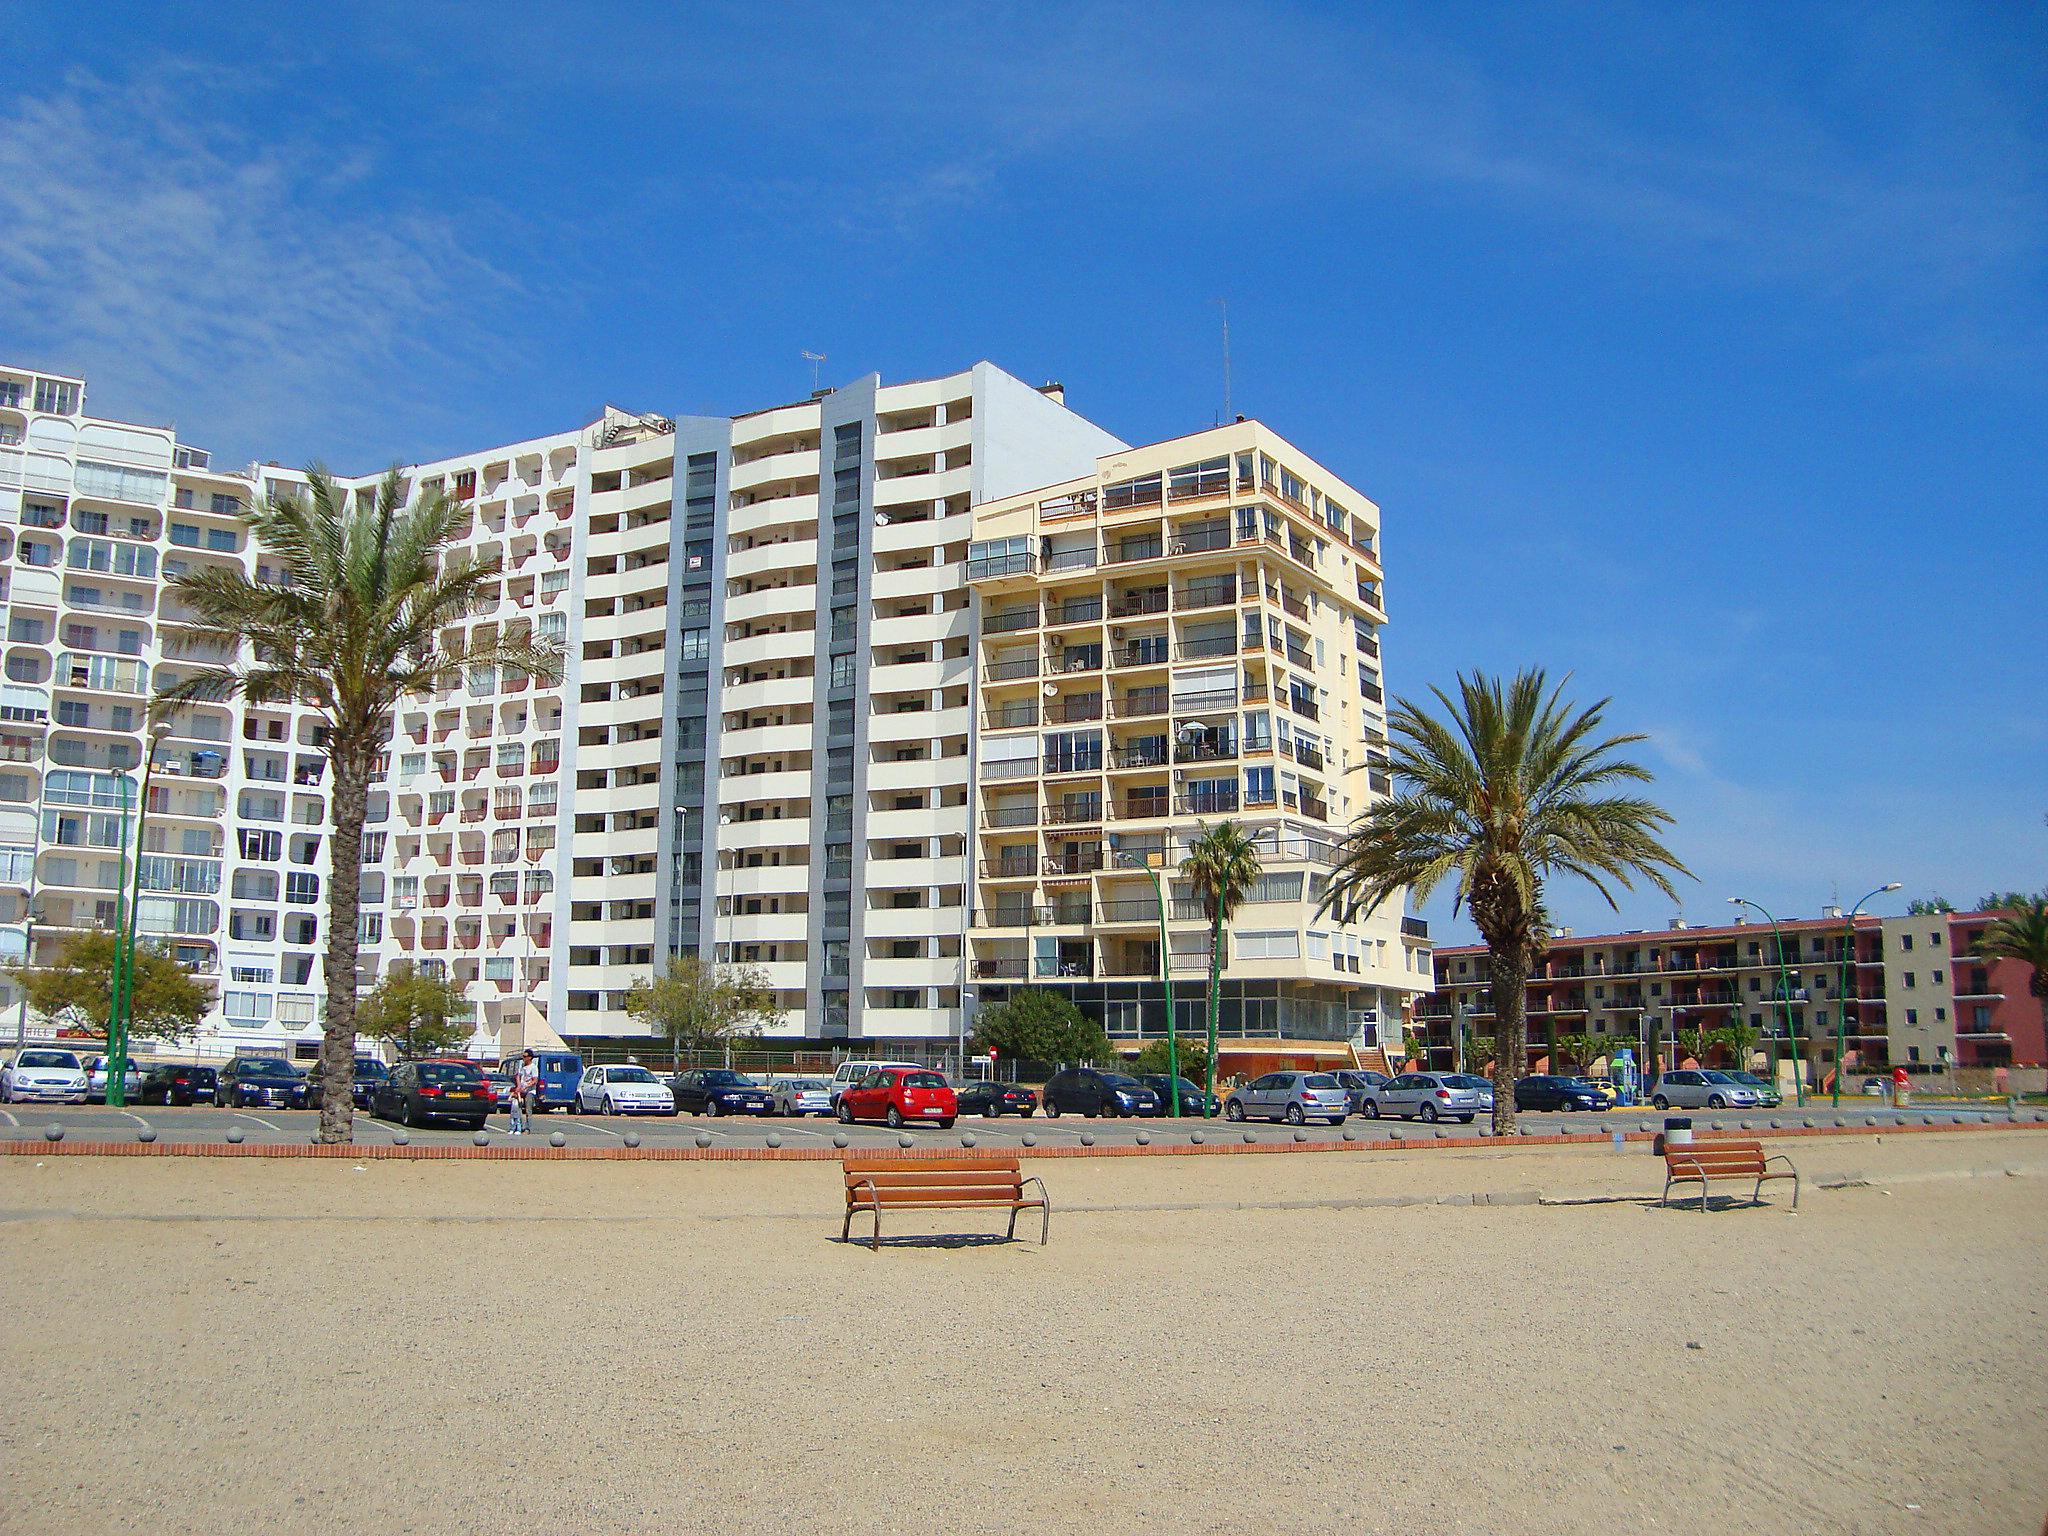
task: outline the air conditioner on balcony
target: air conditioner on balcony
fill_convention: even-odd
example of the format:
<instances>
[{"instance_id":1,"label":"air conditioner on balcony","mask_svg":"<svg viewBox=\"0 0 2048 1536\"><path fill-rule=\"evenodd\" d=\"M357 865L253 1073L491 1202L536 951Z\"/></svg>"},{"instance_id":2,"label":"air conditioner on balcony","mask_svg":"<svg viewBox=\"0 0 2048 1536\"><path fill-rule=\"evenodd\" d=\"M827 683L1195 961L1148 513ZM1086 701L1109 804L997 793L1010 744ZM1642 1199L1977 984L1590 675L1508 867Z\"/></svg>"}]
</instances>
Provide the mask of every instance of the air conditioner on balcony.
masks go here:
<instances>
[{"instance_id":1,"label":"air conditioner on balcony","mask_svg":"<svg viewBox=\"0 0 2048 1536\"><path fill-rule=\"evenodd\" d=\"M1109 631L1110 637L1113 642L1122 642L1125 638L1125 631L1122 627L1112 626Z\"/></svg>"}]
</instances>

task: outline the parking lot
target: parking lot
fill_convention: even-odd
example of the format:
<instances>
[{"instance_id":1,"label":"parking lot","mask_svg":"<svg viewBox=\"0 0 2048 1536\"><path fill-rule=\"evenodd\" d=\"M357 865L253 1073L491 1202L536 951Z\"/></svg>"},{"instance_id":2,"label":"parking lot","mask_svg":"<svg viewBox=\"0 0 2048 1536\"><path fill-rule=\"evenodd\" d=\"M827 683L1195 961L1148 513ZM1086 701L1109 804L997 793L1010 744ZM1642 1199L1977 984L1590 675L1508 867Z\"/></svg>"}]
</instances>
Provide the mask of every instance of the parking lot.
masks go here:
<instances>
[{"instance_id":1,"label":"parking lot","mask_svg":"<svg viewBox=\"0 0 2048 1536\"><path fill-rule=\"evenodd\" d=\"M491 1116L486 1133L493 1144L544 1145L558 1132L567 1146L624 1145L630 1137L649 1147L695 1145L702 1137L713 1147L758 1147L777 1137L779 1146L833 1146L842 1135L848 1147L896 1147L900 1133L879 1125L844 1126L820 1117L602 1117L554 1113L541 1118L532 1135L510 1139L505 1115ZM61 1124L68 1140L133 1140L147 1125L163 1143L222 1141L232 1127L249 1143L298 1143L314 1136L316 1112L273 1109L232 1111L203 1107L113 1109L103 1105L15 1105L0 1107L0 1139L40 1139L49 1124ZM921 1145L956 1145L969 1134L986 1147L1133 1144L1142 1136L1156 1143L1187 1139L1293 1141L1298 1132L1285 1124L1195 1119L1091 1119L1070 1114L1053 1119L1040 1114L1029 1119L964 1117L949 1131L911 1124L900 1134ZM1823 1104L1766 1111L1683 1111L1697 1126L1729 1129L1845 1125L1919 1124L1923 1118L1981 1120L2003 1118L2003 1112L1945 1106L1900 1110L1846 1106L1838 1113ZM1475 1138L1491 1132L1487 1122L1427 1124L1353 1117L1342 1127L1307 1125L1298 1133L1309 1140ZM1587 1134L1656 1129L1665 1115L1646 1106L1595 1113L1522 1113L1518 1123L1531 1134ZM456 1127L404 1128L356 1113L355 1140L368 1145L390 1144L402 1135L415 1145L471 1143L474 1133Z\"/></svg>"}]
</instances>

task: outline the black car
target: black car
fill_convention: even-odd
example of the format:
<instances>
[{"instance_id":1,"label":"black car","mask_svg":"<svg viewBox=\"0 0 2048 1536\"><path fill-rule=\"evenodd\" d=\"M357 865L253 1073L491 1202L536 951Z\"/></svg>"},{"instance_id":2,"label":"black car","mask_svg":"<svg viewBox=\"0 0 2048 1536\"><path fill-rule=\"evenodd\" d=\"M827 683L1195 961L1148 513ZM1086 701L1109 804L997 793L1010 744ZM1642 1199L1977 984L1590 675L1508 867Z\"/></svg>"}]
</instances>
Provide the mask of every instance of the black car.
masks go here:
<instances>
[{"instance_id":1,"label":"black car","mask_svg":"<svg viewBox=\"0 0 2048 1536\"><path fill-rule=\"evenodd\" d=\"M275 1057L239 1056L230 1060L220 1072L217 1080L215 1102L217 1106L234 1109L249 1107L302 1108L307 1104L305 1075L291 1063Z\"/></svg>"},{"instance_id":2,"label":"black car","mask_svg":"<svg viewBox=\"0 0 2048 1536\"><path fill-rule=\"evenodd\" d=\"M675 1075L669 1082L677 1113L703 1113L714 1117L723 1114L771 1114L775 1106L770 1092L742 1074L728 1069L690 1069Z\"/></svg>"},{"instance_id":3,"label":"black car","mask_svg":"<svg viewBox=\"0 0 2048 1536\"><path fill-rule=\"evenodd\" d=\"M376 1085L371 1098L371 1114L380 1119L395 1119L408 1127L426 1125L438 1120L458 1123L471 1130L483 1129L493 1102L481 1069L474 1063L436 1060L401 1063Z\"/></svg>"},{"instance_id":4,"label":"black car","mask_svg":"<svg viewBox=\"0 0 2048 1536\"><path fill-rule=\"evenodd\" d=\"M1591 1085L1573 1077L1550 1075L1524 1077L1515 1084L1514 1094L1516 1110L1606 1110L1609 1106L1607 1100Z\"/></svg>"},{"instance_id":5,"label":"black car","mask_svg":"<svg viewBox=\"0 0 2048 1536\"><path fill-rule=\"evenodd\" d=\"M218 1075L215 1068L201 1066L159 1065L151 1068L145 1075L138 1093L138 1103L183 1106L215 1102Z\"/></svg>"},{"instance_id":6,"label":"black car","mask_svg":"<svg viewBox=\"0 0 2048 1536\"><path fill-rule=\"evenodd\" d=\"M1070 1068L1057 1073L1045 1086L1042 1102L1049 1118L1070 1110L1094 1117L1149 1116L1162 1113L1162 1102L1156 1092L1126 1074L1090 1068Z\"/></svg>"},{"instance_id":7,"label":"black car","mask_svg":"<svg viewBox=\"0 0 2048 1536\"><path fill-rule=\"evenodd\" d=\"M1368 1069L1337 1069L1331 1073L1350 1096L1352 1114L1363 1114L1365 1097L1370 1090L1382 1087L1391 1080L1388 1075Z\"/></svg>"},{"instance_id":8,"label":"black car","mask_svg":"<svg viewBox=\"0 0 2048 1536\"><path fill-rule=\"evenodd\" d=\"M354 1072L351 1093L352 1103L359 1109L369 1110L376 1084L388 1076L389 1070L382 1061L374 1057L357 1055L354 1059ZM308 1071L306 1081L306 1105L318 1109L323 1103L321 1062L315 1061Z\"/></svg>"},{"instance_id":9,"label":"black car","mask_svg":"<svg viewBox=\"0 0 2048 1536\"><path fill-rule=\"evenodd\" d=\"M1169 1078L1164 1074L1147 1074L1139 1080L1154 1092L1162 1102L1177 1102L1176 1113L1189 1116L1203 1116L1206 1108L1210 1115L1220 1114L1222 1107L1220 1097L1207 1093L1197 1084L1184 1077L1177 1079L1178 1095L1169 1092Z\"/></svg>"},{"instance_id":10,"label":"black car","mask_svg":"<svg viewBox=\"0 0 2048 1536\"><path fill-rule=\"evenodd\" d=\"M1038 1108L1038 1097L1033 1091L1018 1084L992 1081L978 1081L959 1087L956 1092L957 1113L962 1115L977 1114L990 1118L1012 1113L1029 1119Z\"/></svg>"}]
</instances>

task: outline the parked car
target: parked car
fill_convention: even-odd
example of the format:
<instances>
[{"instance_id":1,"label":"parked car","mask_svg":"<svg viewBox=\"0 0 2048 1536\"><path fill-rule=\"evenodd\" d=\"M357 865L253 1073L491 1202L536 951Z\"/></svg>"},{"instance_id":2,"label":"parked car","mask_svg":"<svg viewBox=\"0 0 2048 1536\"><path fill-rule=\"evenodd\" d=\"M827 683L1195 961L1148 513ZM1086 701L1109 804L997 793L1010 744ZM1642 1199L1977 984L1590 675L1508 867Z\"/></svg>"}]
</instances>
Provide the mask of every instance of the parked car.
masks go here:
<instances>
[{"instance_id":1,"label":"parked car","mask_svg":"<svg viewBox=\"0 0 2048 1536\"><path fill-rule=\"evenodd\" d=\"M879 1068L900 1068L915 1067L915 1063L884 1060L850 1060L839 1063L831 1079L830 1093L832 1104L836 1108L839 1097L847 1088L865 1079L869 1073Z\"/></svg>"},{"instance_id":2,"label":"parked car","mask_svg":"<svg viewBox=\"0 0 2048 1536\"><path fill-rule=\"evenodd\" d=\"M1113 1071L1077 1067L1058 1071L1045 1086L1042 1097L1046 1114L1053 1119L1068 1111L1094 1116L1158 1115L1163 1104L1156 1092L1129 1076Z\"/></svg>"},{"instance_id":3,"label":"parked car","mask_svg":"<svg viewBox=\"0 0 2048 1536\"><path fill-rule=\"evenodd\" d=\"M1350 1113L1352 1098L1333 1073L1284 1071L1266 1074L1232 1091L1224 1102L1225 1118L1234 1121L1259 1118L1300 1125L1309 1119L1324 1119L1333 1125L1341 1125Z\"/></svg>"},{"instance_id":4,"label":"parked car","mask_svg":"<svg viewBox=\"0 0 2048 1536\"><path fill-rule=\"evenodd\" d=\"M399 1064L378 1084L372 1099L372 1114L378 1118L395 1119L408 1127L425 1125L437 1120L458 1122L470 1130L482 1129L487 1120L489 1103L481 1069L472 1061L426 1060Z\"/></svg>"},{"instance_id":5,"label":"parked car","mask_svg":"<svg viewBox=\"0 0 2048 1536\"><path fill-rule=\"evenodd\" d=\"M895 1129L910 1123L930 1123L943 1129L953 1127L958 1111L956 1094L942 1073L927 1068L890 1066L873 1069L858 1082L842 1090L836 1108L838 1119L846 1125L863 1120L882 1120Z\"/></svg>"},{"instance_id":6,"label":"parked car","mask_svg":"<svg viewBox=\"0 0 2048 1536\"><path fill-rule=\"evenodd\" d=\"M1746 1071L1738 1071L1727 1074L1737 1083L1753 1090L1757 1095L1758 1106L1766 1108L1779 1107L1782 1103L1782 1095L1773 1083L1758 1074Z\"/></svg>"},{"instance_id":7,"label":"parked car","mask_svg":"<svg viewBox=\"0 0 2048 1536\"><path fill-rule=\"evenodd\" d=\"M1370 1090L1384 1086L1391 1078L1386 1074L1368 1069L1337 1069L1332 1074L1349 1095L1352 1113L1362 1113L1365 1095Z\"/></svg>"},{"instance_id":8,"label":"parked car","mask_svg":"<svg viewBox=\"0 0 2048 1536\"><path fill-rule=\"evenodd\" d=\"M1864 1096L1885 1097L1889 1091L1889 1084L1887 1079L1875 1076L1864 1078L1860 1091Z\"/></svg>"},{"instance_id":9,"label":"parked car","mask_svg":"<svg viewBox=\"0 0 2048 1536\"><path fill-rule=\"evenodd\" d=\"M1031 1090L1015 1083L984 1080L961 1086L956 1091L957 1112L962 1115L979 1114L986 1118L994 1118L1011 1113L1029 1119L1038 1108L1038 1095Z\"/></svg>"},{"instance_id":10,"label":"parked car","mask_svg":"<svg viewBox=\"0 0 2048 1536\"><path fill-rule=\"evenodd\" d=\"M534 1054L540 1082L536 1106L541 1114L556 1109L573 1110L583 1070L582 1059L573 1052L539 1051Z\"/></svg>"},{"instance_id":11,"label":"parked car","mask_svg":"<svg viewBox=\"0 0 2048 1536\"><path fill-rule=\"evenodd\" d=\"M351 1101L358 1109L367 1109L377 1081L388 1075L388 1069L382 1061L372 1056L356 1055L351 1087ZM317 1109L323 1104L322 1063L316 1059L307 1069L305 1081L305 1106Z\"/></svg>"},{"instance_id":12,"label":"parked car","mask_svg":"<svg viewBox=\"0 0 2048 1536\"><path fill-rule=\"evenodd\" d=\"M636 1065L595 1066L584 1072L578 1090L577 1113L676 1115L676 1099L671 1089L646 1068Z\"/></svg>"},{"instance_id":13,"label":"parked car","mask_svg":"<svg viewBox=\"0 0 2048 1536\"><path fill-rule=\"evenodd\" d=\"M264 1056L238 1056L231 1059L219 1072L215 1102L218 1107L237 1109L251 1106L286 1109L304 1108L307 1104L305 1075L294 1065L280 1058Z\"/></svg>"},{"instance_id":14,"label":"parked car","mask_svg":"<svg viewBox=\"0 0 2048 1536\"><path fill-rule=\"evenodd\" d=\"M78 1056L70 1050L31 1047L20 1050L5 1068L0 1068L0 1102L58 1102L83 1104L87 1101L88 1081Z\"/></svg>"},{"instance_id":15,"label":"parked car","mask_svg":"<svg viewBox=\"0 0 2048 1536\"><path fill-rule=\"evenodd\" d=\"M218 1074L213 1067L160 1064L152 1067L145 1075L137 1096L138 1103L180 1106L214 1102Z\"/></svg>"},{"instance_id":16,"label":"parked car","mask_svg":"<svg viewBox=\"0 0 2048 1536\"><path fill-rule=\"evenodd\" d=\"M822 1077L777 1079L770 1091L773 1108L776 1114L801 1117L812 1114L831 1115L834 1107L830 1080Z\"/></svg>"},{"instance_id":17,"label":"parked car","mask_svg":"<svg viewBox=\"0 0 2048 1536\"><path fill-rule=\"evenodd\" d=\"M1206 1093L1200 1086L1183 1077L1177 1080L1178 1092L1171 1092L1169 1080L1165 1074L1148 1074L1139 1078L1143 1085L1151 1089L1163 1103L1173 1106L1168 1112L1192 1116L1203 1116L1206 1108L1210 1114L1221 1113L1221 1102L1217 1095Z\"/></svg>"},{"instance_id":18,"label":"parked car","mask_svg":"<svg viewBox=\"0 0 2048 1536\"><path fill-rule=\"evenodd\" d=\"M486 1071L485 1076L487 1084L491 1090L494 1109L509 1109L514 1093L514 1069L508 1064L501 1064Z\"/></svg>"},{"instance_id":19,"label":"parked car","mask_svg":"<svg viewBox=\"0 0 2048 1536\"><path fill-rule=\"evenodd\" d=\"M1607 1110L1610 1102L1588 1082L1575 1077L1554 1075L1535 1075L1518 1080L1513 1091L1517 1110Z\"/></svg>"},{"instance_id":20,"label":"parked car","mask_svg":"<svg viewBox=\"0 0 2048 1536\"><path fill-rule=\"evenodd\" d=\"M1650 1100L1656 1109L1754 1107L1759 1103L1757 1091L1737 1082L1729 1073L1703 1069L1680 1069L1663 1073L1657 1080Z\"/></svg>"},{"instance_id":21,"label":"parked car","mask_svg":"<svg viewBox=\"0 0 2048 1536\"><path fill-rule=\"evenodd\" d=\"M107 1097L108 1077L108 1058L101 1054L86 1058L83 1068L87 1075L87 1102L104 1103ZM139 1094L143 1073L131 1056L127 1061L124 1075L124 1098L133 1099Z\"/></svg>"},{"instance_id":22,"label":"parked car","mask_svg":"<svg viewBox=\"0 0 2048 1536\"><path fill-rule=\"evenodd\" d=\"M1491 1085L1486 1079L1469 1074L1421 1072L1400 1074L1366 1096L1364 1113L1368 1118L1397 1117L1407 1119L1419 1118L1428 1123L1451 1117L1469 1125L1479 1113L1492 1111L1495 1102Z\"/></svg>"},{"instance_id":23,"label":"parked car","mask_svg":"<svg viewBox=\"0 0 2048 1536\"><path fill-rule=\"evenodd\" d=\"M774 1102L771 1094L751 1078L730 1069L713 1068L686 1070L669 1080L675 1107L680 1112L707 1114L714 1117L724 1114L746 1114L767 1115L774 1111Z\"/></svg>"}]
</instances>

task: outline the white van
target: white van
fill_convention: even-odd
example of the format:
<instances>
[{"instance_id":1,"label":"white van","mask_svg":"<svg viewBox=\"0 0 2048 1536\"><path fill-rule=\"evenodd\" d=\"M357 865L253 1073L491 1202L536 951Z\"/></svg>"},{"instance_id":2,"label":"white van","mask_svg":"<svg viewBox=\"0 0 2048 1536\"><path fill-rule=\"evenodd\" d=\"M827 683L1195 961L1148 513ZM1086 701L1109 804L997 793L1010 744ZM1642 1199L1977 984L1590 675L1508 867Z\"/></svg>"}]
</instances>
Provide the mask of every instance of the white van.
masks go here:
<instances>
[{"instance_id":1,"label":"white van","mask_svg":"<svg viewBox=\"0 0 2048 1536\"><path fill-rule=\"evenodd\" d=\"M835 1110L841 1093L874 1070L887 1067L899 1067L916 1068L922 1064L893 1060L876 1059L872 1060L851 1060L840 1063L833 1074L830 1085L831 1102Z\"/></svg>"}]
</instances>

